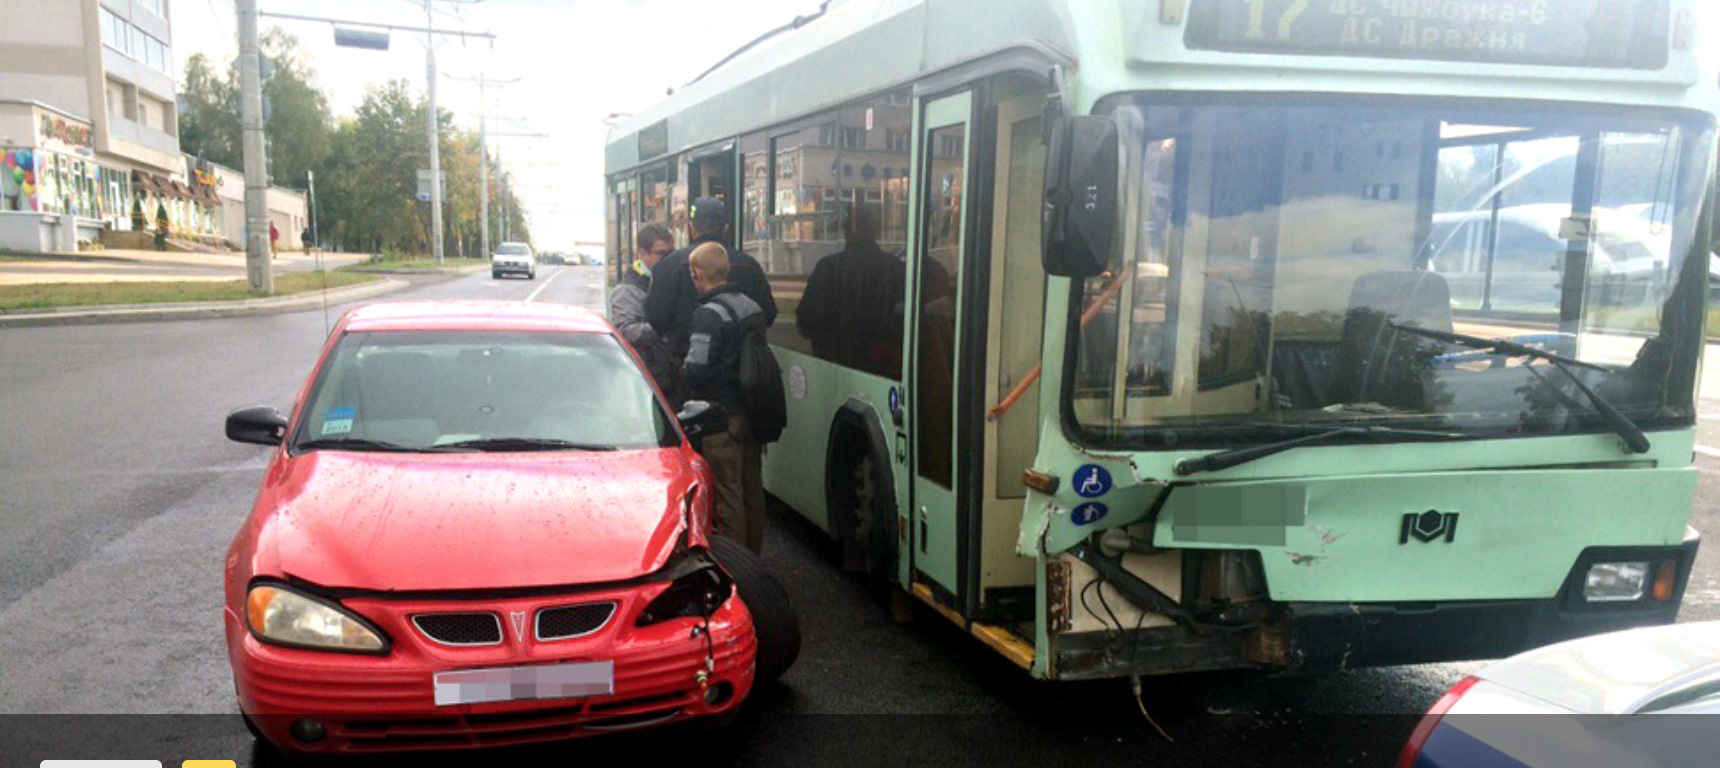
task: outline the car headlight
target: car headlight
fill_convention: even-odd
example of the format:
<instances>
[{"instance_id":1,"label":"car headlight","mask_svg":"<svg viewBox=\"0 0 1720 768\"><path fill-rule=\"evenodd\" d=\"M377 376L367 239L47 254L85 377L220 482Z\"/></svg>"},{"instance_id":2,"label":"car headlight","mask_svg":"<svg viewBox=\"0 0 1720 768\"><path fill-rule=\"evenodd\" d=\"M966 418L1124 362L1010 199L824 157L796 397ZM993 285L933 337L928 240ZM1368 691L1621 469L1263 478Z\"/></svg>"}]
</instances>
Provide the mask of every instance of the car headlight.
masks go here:
<instances>
[{"instance_id":1,"label":"car headlight","mask_svg":"<svg viewBox=\"0 0 1720 768\"><path fill-rule=\"evenodd\" d=\"M709 618L733 595L733 580L714 561L700 552L673 568L684 571L673 578L669 587L652 600L641 612L637 621L637 626L649 626L678 618L691 617Z\"/></svg>"},{"instance_id":2,"label":"car headlight","mask_svg":"<svg viewBox=\"0 0 1720 768\"><path fill-rule=\"evenodd\" d=\"M1633 602L1643 597L1650 567L1648 562L1593 563L1586 575L1583 592L1584 601L1592 603Z\"/></svg>"},{"instance_id":3,"label":"car headlight","mask_svg":"<svg viewBox=\"0 0 1720 768\"><path fill-rule=\"evenodd\" d=\"M330 650L366 653L381 653L387 649L381 636L359 619L332 605L276 585L263 584L252 587L247 599L247 617L250 628L262 639L284 645Z\"/></svg>"}]
</instances>

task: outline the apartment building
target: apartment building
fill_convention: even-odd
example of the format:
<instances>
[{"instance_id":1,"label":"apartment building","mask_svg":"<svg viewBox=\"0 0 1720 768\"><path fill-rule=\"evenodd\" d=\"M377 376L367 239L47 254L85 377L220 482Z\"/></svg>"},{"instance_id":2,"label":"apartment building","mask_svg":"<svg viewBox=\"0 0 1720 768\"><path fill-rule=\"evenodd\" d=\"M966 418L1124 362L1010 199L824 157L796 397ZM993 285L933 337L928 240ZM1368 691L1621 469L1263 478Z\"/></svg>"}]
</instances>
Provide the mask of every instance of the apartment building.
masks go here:
<instances>
[{"instance_id":1,"label":"apartment building","mask_svg":"<svg viewBox=\"0 0 1720 768\"><path fill-rule=\"evenodd\" d=\"M170 22L172 0L0 0L0 18L22 23L0 25L0 205L0 248L32 251L71 250L108 232L134 229L134 209L147 229L154 226L158 210L168 210L174 232L194 233L219 201L214 194L185 181L185 161L179 149L175 69Z\"/></svg>"}]
</instances>

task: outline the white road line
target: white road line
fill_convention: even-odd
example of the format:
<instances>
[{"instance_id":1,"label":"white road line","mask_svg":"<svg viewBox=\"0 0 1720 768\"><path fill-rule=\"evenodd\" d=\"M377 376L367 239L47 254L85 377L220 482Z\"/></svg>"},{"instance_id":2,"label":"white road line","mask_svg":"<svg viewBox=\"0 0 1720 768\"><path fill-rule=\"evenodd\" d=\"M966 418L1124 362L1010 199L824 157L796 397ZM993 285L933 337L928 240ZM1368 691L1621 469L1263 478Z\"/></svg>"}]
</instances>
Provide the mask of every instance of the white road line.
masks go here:
<instances>
[{"instance_id":1,"label":"white road line","mask_svg":"<svg viewBox=\"0 0 1720 768\"><path fill-rule=\"evenodd\" d=\"M1720 458L1720 449L1697 444L1694 449L1697 454L1713 458Z\"/></svg>"},{"instance_id":2,"label":"white road line","mask_svg":"<svg viewBox=\"0 0 1720 768\"><path fill-rule=\"evenodd\" d=\"M546 279L543 284L533 291L525 300L526 303L532 303L541 294L558 278L567 270L558 268L555 273Z\"/></svg>"}]
</instances>

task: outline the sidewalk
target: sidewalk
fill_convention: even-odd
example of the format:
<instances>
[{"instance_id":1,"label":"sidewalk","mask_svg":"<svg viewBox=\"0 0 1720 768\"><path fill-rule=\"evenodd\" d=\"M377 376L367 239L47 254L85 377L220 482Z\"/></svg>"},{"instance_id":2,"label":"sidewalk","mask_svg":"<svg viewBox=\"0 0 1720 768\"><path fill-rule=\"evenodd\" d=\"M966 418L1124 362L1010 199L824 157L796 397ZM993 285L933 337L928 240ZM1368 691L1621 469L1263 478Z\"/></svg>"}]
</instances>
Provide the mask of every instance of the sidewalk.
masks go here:
<instances>
[{"instance_id":1,"label":"sidewalk","mask_svg":"<svg viewBox=\"0 0 1720 768\"><path fill-rule=\"evenodd\" d=\"M0 310L0 328L99 324L175 320L243 317L283 313L373 298L408 287L409 283L403 280L383 278L355 285L288 295L245 300L96 306L75 306L39 309Z\"/></svg>"},{"instance_id":2,"label":"sidewalk","mask_svg":"<svg viewBox=\"0 0 1720 768\"><path fill-rule=\"evenodd\" d=\"M90 252L10 255L0 259L0 286L57 283L228 280L243 278L246 273L246 256L243 252L209 253L166 252L116 249ZM312 271L320 267L331 271L341 266L365 261L369 255L336 253L311 256L298 252L277 254L272 266L278 271Z\"/></svg>"}]
</instances>

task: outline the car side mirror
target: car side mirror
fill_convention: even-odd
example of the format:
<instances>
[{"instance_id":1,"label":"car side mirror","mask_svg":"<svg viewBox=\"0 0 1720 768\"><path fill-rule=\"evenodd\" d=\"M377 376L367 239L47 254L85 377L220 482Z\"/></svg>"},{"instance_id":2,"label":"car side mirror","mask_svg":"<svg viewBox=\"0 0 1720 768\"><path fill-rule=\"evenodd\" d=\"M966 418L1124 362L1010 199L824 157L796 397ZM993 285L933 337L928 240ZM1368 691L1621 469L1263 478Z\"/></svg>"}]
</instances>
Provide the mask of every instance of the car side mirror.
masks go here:
<instances>
[{"instance_id":1,"label":"car side mirror","mask_svg":"<svg viewBox=\"0 0 1720 768\"><path fill-rule=\"evenodd\" d=\"M677 418L688 438L695 441L707 435L726 430L728 425L728 415L721 405L704 401L689 401L683 407Z\"/></svg>"},{"instance_id":2,"label":"car side mirror","mask_svg":"<svg viewBox=\"0 0 1720 768\"><path fill-rule=\"evenodd\" d=\"M232 441L251 444L277 446L283 442L288 422L275 408L267 406L254 406L235 410L228 415L225 426L226 436Z\"/></svg>"},{"instance_id":3,"label":"car side mirror","mask_svg":"<svg viewBox=\"0 0 1720 768\"><path fill-rule=\"evenodd\" d=\"M1042 214L1042 261L1046 273L1056 276L1082 278L1098 275L1106 271L1119 238L1121 161L1118 124L1108 116L1070 116L1057 119L1052 126L1048 141L1046 189Z\"/></svg>"}]
</instances>

